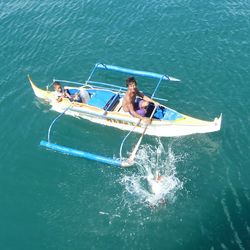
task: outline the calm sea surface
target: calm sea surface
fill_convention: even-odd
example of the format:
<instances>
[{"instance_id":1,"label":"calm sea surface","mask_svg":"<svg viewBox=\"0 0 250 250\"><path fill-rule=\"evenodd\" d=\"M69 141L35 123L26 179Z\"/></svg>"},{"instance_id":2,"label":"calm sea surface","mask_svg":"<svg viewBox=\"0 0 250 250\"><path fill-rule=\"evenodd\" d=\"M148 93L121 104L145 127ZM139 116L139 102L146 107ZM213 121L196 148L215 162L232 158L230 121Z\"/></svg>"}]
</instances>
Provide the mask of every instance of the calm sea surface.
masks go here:
<instances>
[{"instance_id":1,"label":"calm sea surface","mask_svg":"<svg viewBox=\"0 0 250 250\"><path fill-rule=\"evenodd\" d=\"M250 249L250 85L249 81L250 67L250 2L246 0L212 0L208 1L194 0L145 0L130 1L114 0L56 0L52 1L12 0L0 0L0 150L0 250L80 249ZM164 83L158 92L158 96L169 100L167 106L200 119L211 120L223 112L222 128L220 132L176 138L156 138L145 136L139 152L137 166L129 169L122 169L64 155L40 148L39 141L46 138L48 127L57 114L35 97L27 80L27 74L31 75L36 83L43 88L55 78L82 81L86 80L93 66L97 62L168 74L181 79L181 83ZM53 141L80 149L112 157L119 157L119 146L127 132L66 116L56 124L52 133ZM146 177L158 170L165 176L165 187L162 193L165 202L151 194ZM153 81L140 81L138 87L149 94L153 89ZM126 143L125 152L129 151L138 139L138 135L131 135ZM124 78L114 74L110 79L124 85ZM108 80L107 75L101 80Z\"/></svg>"}]
</instances>

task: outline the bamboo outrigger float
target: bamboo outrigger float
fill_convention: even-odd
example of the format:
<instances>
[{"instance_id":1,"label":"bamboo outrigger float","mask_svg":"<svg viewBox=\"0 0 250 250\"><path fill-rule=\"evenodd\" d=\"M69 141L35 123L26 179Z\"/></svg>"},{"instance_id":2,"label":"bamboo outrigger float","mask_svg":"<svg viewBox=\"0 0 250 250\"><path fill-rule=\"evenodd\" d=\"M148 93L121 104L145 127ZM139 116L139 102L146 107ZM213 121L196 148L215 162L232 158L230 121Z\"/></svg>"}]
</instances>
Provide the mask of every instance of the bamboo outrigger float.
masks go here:
<instances>
[{"instance_id":1,"label":"bamboo outrigger float","mask_svg":"<svg viewBox=\"0 0 250 250\"><path fill-rule=\"evenodd\" d=\"M36 96L46 101L54 107L52 108L61 114L51 124L48 135L48 141L41 141L40 145L68 154L95 160L114 165L121 166L133 165L133 158L128 161L117 160L85 152L54 144L50 142L50 130L55 121L63 114L71 115L77 117L89 120L93 122L118 128L124 130L136 132L138 133L161 137L172 137L189 135L199 133L206 133L220 131L221 125L222 115L212 121L206 121L194 118L180 113L163 105L156 107L152 104L149 107L146 116L152 118L150 124L146 125L128 113L123 111L122 102L126 88L112 84L101 82L92 81L91 78L97 69L111 71L123 72L132 75L141 76L158 79L158 82L150 98L160 101L167 101L164 99L155 97L155 94L159 87L162 81L181 81L178 79L165 75L145 71L141 71L115 66L97 63L94 67L87 81L83 83L61 80L54 80L68 85L67 89L73 93L83 91L87 94L87 99L86 103L72 102L67 98L63 98L62 102L57 102L54 92L48 89L53 83L48 86L46 90L42 90L36 86L30 77L28 77L31 85ZM80 87L75 87L75 85L80 85Z\"/></svg>"}]
</instances>

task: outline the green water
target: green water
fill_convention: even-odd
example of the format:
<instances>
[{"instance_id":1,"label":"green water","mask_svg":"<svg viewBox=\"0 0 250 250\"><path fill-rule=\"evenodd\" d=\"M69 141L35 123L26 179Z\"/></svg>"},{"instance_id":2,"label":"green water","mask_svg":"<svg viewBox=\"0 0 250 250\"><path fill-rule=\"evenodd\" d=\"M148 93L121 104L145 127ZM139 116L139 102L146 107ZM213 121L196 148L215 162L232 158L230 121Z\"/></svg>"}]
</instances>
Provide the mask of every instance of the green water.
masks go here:
<instances>
[{"instance_id":1,"label":"green water","mask_svg":"<svg viewBox=\"0 0 250 250\"><path fill-rule=\"evenodd\" d=\"M250 249L250 162L249 158L250 144L250 97L249 73L250 69L250 3L246 0L201 1L197 0L153 1L128 1L84 0L62 1L1 0L0 5L0 76L0 149L0 250L27 249ZM223 113L222 130L216 133L164 139L145 137L139 153L139 166L125 170L82 159L66 156L42 149L38 146L40 139L46 139L48 126L57 114L34 97L26 77L29 73L40 87L45 87L54 78L85 81L96 61L104 63L168 74L181 79L182 83L163 85L158 95L169 100L167 105L183 113L208 120ZM64 117L55 127L52 135L55 142L117 158L120 144L126 133L113 128L107 128L87 121ZM149 170L160 170L168 179L171 187L165 194L166 203L150 206L148 200L152 198L148 193L144 178ZM145 91L152 89L151 83L145 82L138 85ZM128 141L128 150L139 137L133 134ZM161 153L156 153L162 143Z\"/></svg>"}]
</instances>

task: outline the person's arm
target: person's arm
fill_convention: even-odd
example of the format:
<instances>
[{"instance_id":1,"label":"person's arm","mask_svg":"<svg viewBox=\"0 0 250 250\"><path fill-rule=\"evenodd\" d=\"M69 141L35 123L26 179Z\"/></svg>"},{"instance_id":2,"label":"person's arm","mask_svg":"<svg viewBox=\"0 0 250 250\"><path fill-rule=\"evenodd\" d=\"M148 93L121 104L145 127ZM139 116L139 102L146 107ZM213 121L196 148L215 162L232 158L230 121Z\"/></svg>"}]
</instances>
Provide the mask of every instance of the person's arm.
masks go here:
<instances>
[{"instance_id":1,"label":"person's arm","mask_svg":"<svg viewBox=\"0 0 250 250\"><path fill-rule=\"evenodd\" d=\"M155 101L147 96L144 95L143 100L154 103L154 105L159 106L160 106L160 103L156 102L158 101Z\"/></svg>"},{"instance_id":2,"label":"person's arm","mask_svg":"<svg viewBox=\"0 0 250 250\"><path fill-rule=\"evenodd\" d=\"M66 88L65 90L64 88L64 95L65 97L70 99L71 101L73 99L69 92L70 91Z\"/></svg>"},{"instance_id":3,"label":"person's arm","mask_svg":"<svg viewBox=\"0 0 250 250\"><path fill-rule=\"evenodd\" d=\"M66 90L65 95L67 98L72 99L72 97Z\"/></svg>"},{"instance_id":4,"label":"person's arm","mask_svg":"<svg viewBox=\"0 0 250 250\"><path fill-rule=\"evenodd\" d=\"M57 102L61 102L62 100L62 98L55 90L54 95Z\"/></svg>"},{"instance_id":5,"label":"person's arm","mask_svg":"<svg viewBox=\"0 0 250 250\"><path fill-rule=\"evenodd\" d=\"M139 91L137 91L137 95L140 97L145 101L154 103L156 106L160 106L160 103L157 102L145 95Z\"/></svg>"}]
</instances>

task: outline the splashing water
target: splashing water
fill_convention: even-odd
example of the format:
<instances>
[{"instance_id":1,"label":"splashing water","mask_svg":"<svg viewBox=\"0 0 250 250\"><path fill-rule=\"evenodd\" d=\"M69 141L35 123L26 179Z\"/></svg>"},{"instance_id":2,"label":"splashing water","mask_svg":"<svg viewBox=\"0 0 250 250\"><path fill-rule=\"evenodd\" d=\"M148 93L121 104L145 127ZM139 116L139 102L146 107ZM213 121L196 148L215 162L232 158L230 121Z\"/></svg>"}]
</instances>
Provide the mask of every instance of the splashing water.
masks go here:
<instances>
[{"instance_id":1,"label":"splashing water","mask_svg":"<svg viewBox=\"0 0 250 250\"><path fill-rule=\"evenodd\" d=\"M154 147L149 145L145 145L139 150L136 158L136 162L138 166L138 171L131 175L127 175L122 177L121 182L125 187L127 193L133 196L135 201L147 205L145 206L156 207L162 204L167 204L175 199L175 195L178 190L182 189L183 184L176 176L176 163L183 160L184 156L179 156L175 155L172 149L171 143L166 151L158 138L157 143L159 145Z\"/></svg>"}]
</instances>

